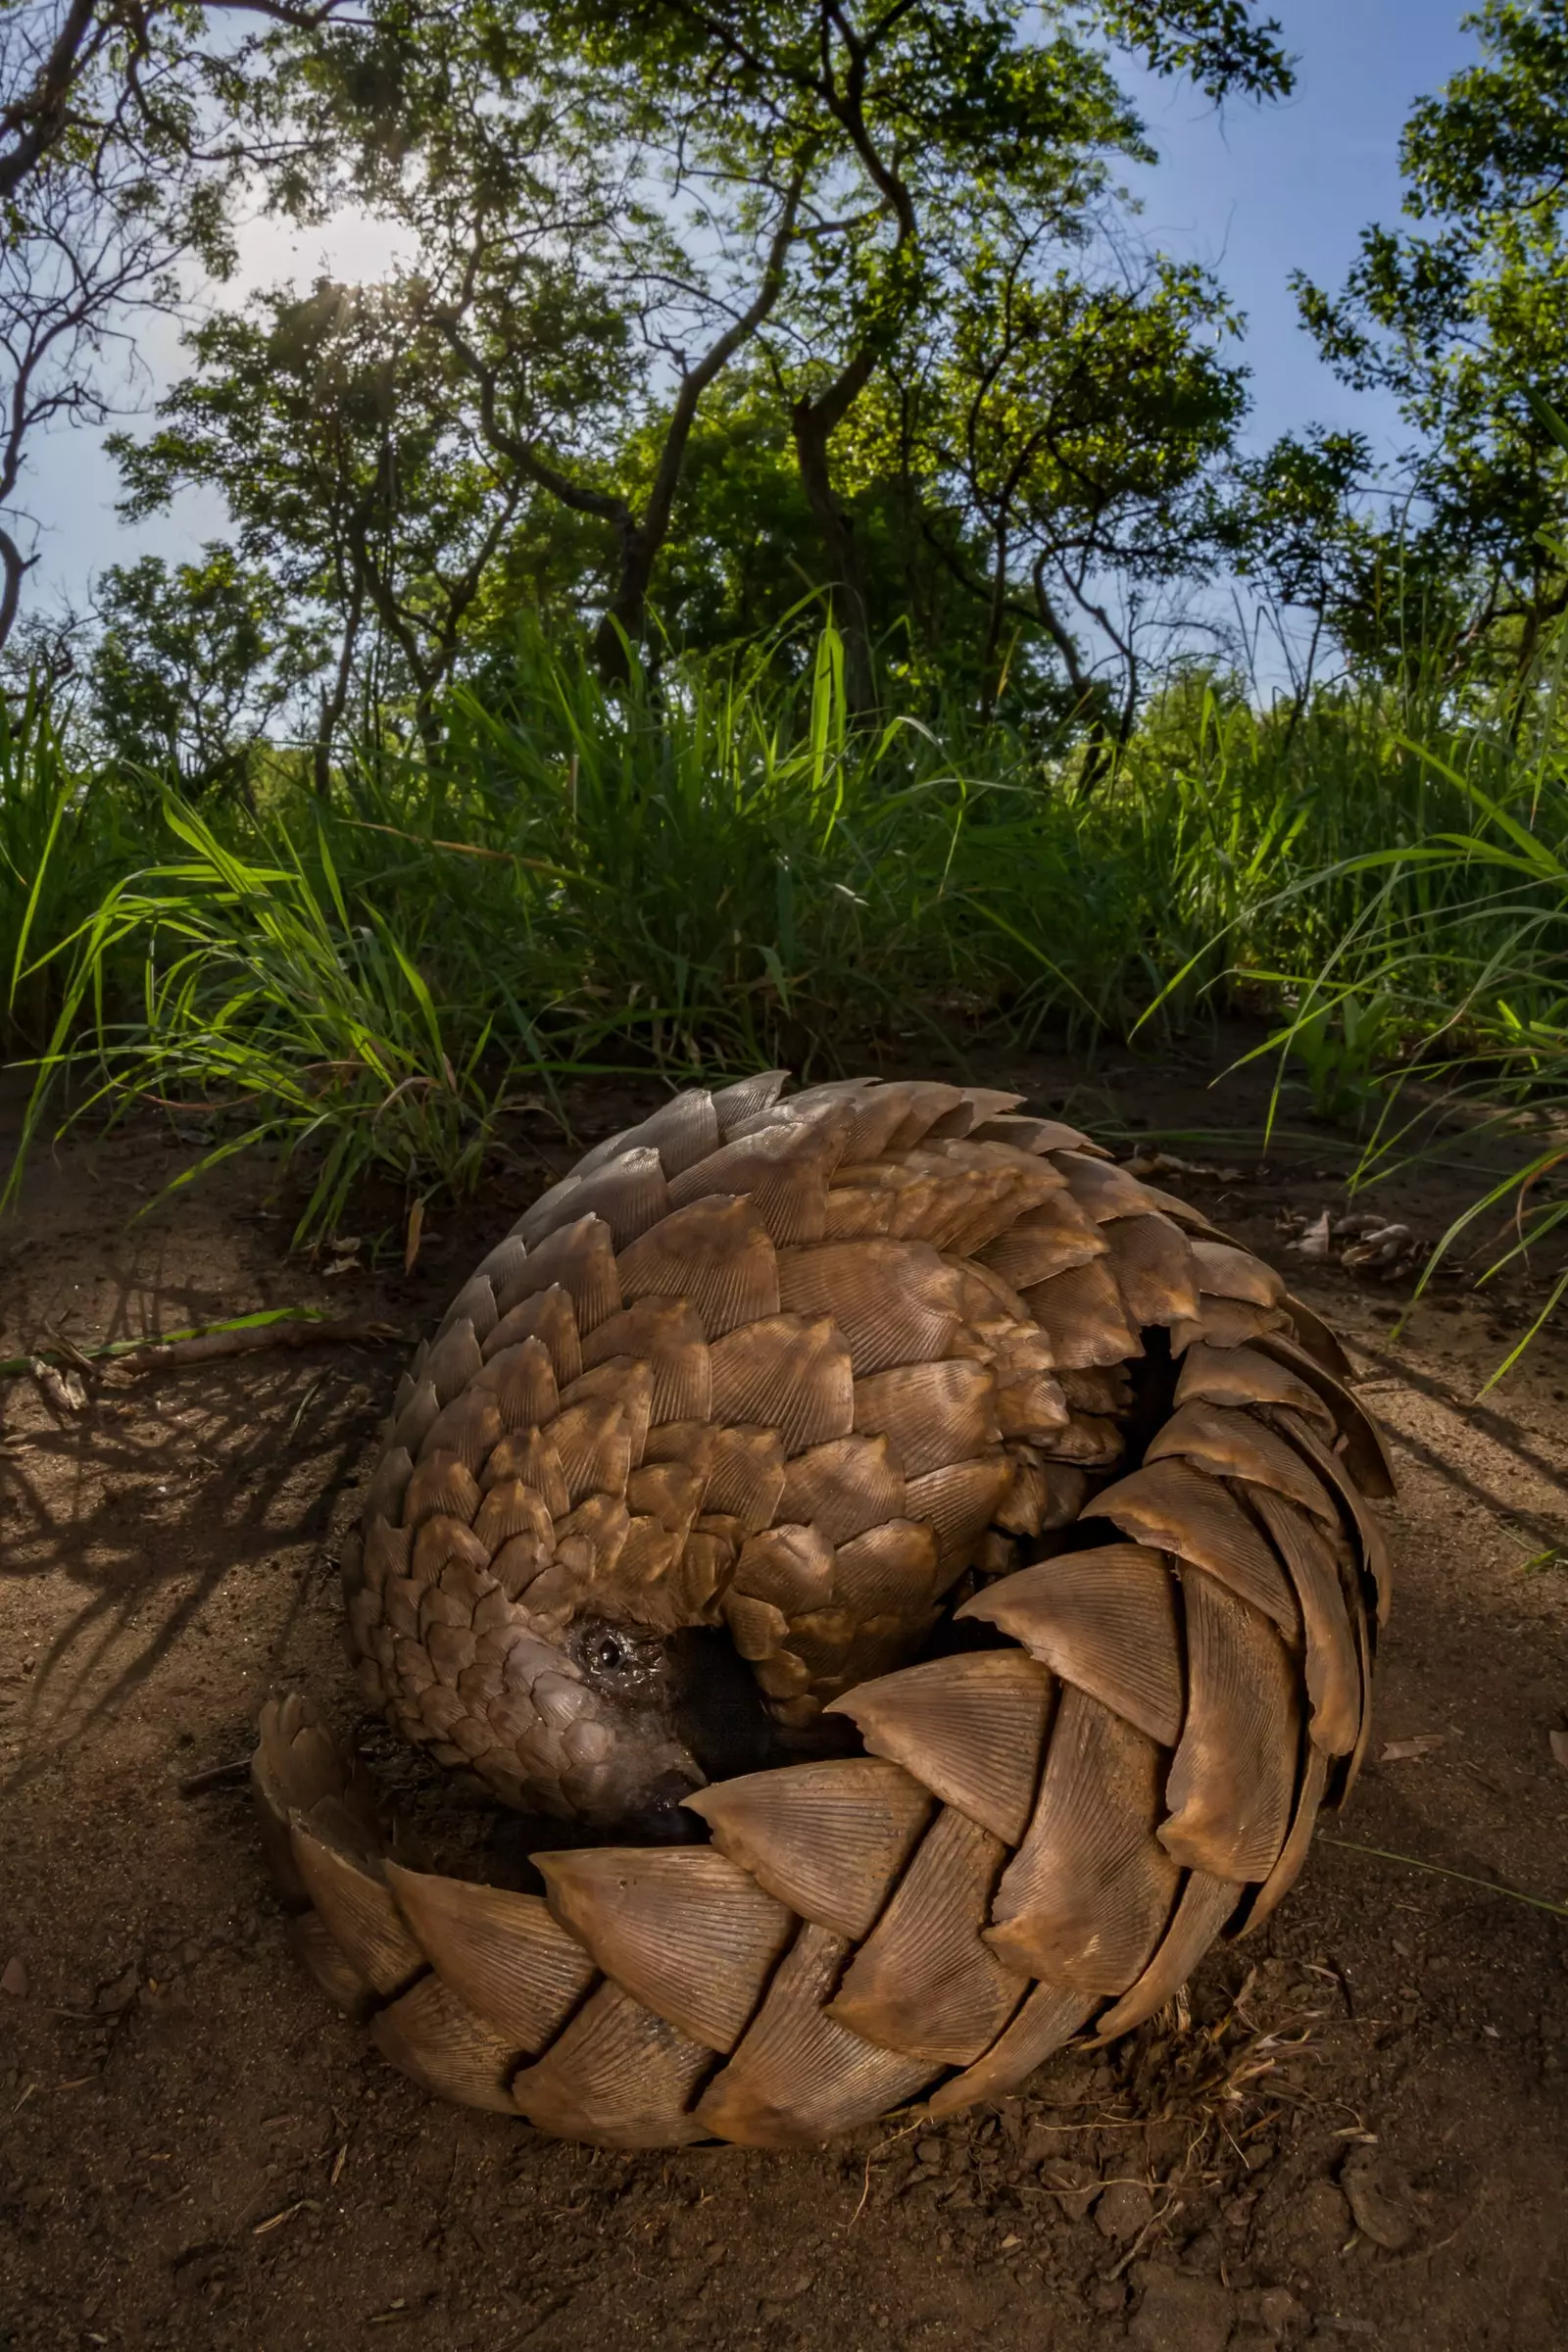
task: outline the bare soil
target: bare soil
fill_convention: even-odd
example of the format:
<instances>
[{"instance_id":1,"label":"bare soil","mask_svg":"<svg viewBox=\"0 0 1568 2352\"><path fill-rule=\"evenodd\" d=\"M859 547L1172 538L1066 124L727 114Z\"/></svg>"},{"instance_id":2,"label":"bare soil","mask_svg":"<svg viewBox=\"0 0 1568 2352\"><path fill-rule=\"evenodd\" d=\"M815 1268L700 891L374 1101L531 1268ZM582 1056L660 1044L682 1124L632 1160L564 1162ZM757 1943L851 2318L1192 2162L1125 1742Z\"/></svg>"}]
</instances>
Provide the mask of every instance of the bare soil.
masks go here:
<instances>
[{"instance_id":1,"label":"bare soil","mask_svg":"<svg viewBox=\"0 0 1568 2352\"><path fill-rule=\"evenodd\" d=\"M525 2125L436 2106L391 2071L294 1968L241 1785L180 1786L248 1752L262 1698L303 1681L352 1721L337 1640L334 1551L399 1364L395 1352L347 1347L88 1384L81 1410L53 1402L30 1378L0 1382L0 2346L424 2346L615 2352L622 2346L1181 2352L1310 2344L1343 2352L1558 2352L1568 2341L1568 1922L1502 1889L1568 1903L1568 1776L1549 1740L1568 1720L1568 1344L1549 1336L1485 1402L1473 1401L1529 1298L1446 1285L1394 1337L1403 1291L1287 1255L1284 1217L1343 1204L1344 1140L1300 1117L1259 1161L1260 1079L1209 1088L1210 1060L1007 1058L983 1070L1104 1131L1141 1131L1227 1174L1173 1180L1291 1278L1348 1338L1402 1475L1391 1525L1399 1575L1371 1760L1344 1822L1325 1825L1298 1888L1265 1930L1205 1962L1186 2002L1100 2060L1068 2053L1004 2104L939 2129L906 2118L828 2150L782 2157L721 2148L629 2158L551 2142ZM63 1334L82 1344L291 1302L421 1327L567 1149L543 1121L518 1125L516 1164L464 1212L432 1211L415 1272L403 1274L400 1203L369 1201L346 1270L288 1257L289 1215L262 1166L240 1166L129 1222L195 1150L152 1122L35 1160L20 1213L0 1228L0 1357ZM1378 1202L1431 1238L1465 1196L1455 1171L1396 1183ZM638 1090L610 1086L573 1103L580 1145L625 1121ZM9 1157L19 1099L0 1097L0 1152ZM484 1820L456 1806L457 1834L483 1847Z\"/></svg>"}]
</instances>

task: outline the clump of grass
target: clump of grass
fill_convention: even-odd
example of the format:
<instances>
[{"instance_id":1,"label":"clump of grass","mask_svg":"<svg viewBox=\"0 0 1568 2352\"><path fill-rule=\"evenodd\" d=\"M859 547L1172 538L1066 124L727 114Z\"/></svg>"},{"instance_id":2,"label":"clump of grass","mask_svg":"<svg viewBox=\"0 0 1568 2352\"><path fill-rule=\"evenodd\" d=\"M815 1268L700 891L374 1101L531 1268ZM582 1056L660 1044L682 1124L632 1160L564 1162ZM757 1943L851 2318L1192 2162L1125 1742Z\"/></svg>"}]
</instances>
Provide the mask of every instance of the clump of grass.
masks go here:
<instances>
[{"instance_id":1,"label":"clump of grass","mask_svg":"<svg viewBox=\"0 0 1568 2352\"><path fill-rule=\"evenodd\" d=\"M236 806L197 814L173 796L89 819L104 788L71 775L38 732L17 805L42 832L14 862L25 885L0 907L14 999L48 1005L26 1139L42 1131L58 1081L71 1079L73 1117L150 1102L221 1114L222 1130L197 1169L264 1141L302 1159L311 1176L302 1238L332 1230L361 1175L379 1168L418 1196L476 1183L518 1098L557 1100L563 1077L615 1068L660 1069L673 1082L776 1060L825 1069L886 1044L951 1057L980 1035L1028 1042L1048 1027L1087 1044L1148 1016L1177 1028L1224 997L1275 1003L1295 987L1297 1016L1376 976L1378 954L1430 933L1430 987L1441 995L1471 954L1465 882L1421 848L1477 806L1462 760L1428 760L1395 733L1383 690L1330 692L1304 712L1256 712L1214 680L1178 680L1152 710L1116 781L1085 804L1017 737L903 716L867 729L850 721L839 640L827 629L793 687L761 649L607 693L581 657L522 638L512 668L449 699L438 756L359 754L329 805L285 782L262 818ZM67 862L91 844L86 892ZM1331 972L1309 1003L1298 975Z\"/></svg>"}]
</instances>

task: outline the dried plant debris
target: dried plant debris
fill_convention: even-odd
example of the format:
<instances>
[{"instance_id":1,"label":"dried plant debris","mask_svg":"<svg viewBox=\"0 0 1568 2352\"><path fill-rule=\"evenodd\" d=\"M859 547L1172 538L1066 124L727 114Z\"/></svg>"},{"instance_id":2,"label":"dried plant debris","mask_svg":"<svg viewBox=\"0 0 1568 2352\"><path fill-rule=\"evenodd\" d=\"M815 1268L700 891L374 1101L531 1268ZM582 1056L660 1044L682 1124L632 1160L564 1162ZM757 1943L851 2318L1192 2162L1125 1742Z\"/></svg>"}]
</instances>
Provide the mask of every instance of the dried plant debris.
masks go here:
<instances>
[{"instance_id":1,"label":"dried plant debris","mask_svg":"<svg viewBox=\"0 0 1568 2352\"><path fill-rule=\"evenodd\" d=\"M1414 1234L1409 1226L1372 1212L1354 1211L1337 1214L1326 1208L1310 1219L1303 1211L1285 1210L1277 1221L1289 1250L1314 1266L1338 1265L1360 1280L1397 1281L1418 1273L1432 1256L1435 1244Z\"/></svg>"}]
</instances>

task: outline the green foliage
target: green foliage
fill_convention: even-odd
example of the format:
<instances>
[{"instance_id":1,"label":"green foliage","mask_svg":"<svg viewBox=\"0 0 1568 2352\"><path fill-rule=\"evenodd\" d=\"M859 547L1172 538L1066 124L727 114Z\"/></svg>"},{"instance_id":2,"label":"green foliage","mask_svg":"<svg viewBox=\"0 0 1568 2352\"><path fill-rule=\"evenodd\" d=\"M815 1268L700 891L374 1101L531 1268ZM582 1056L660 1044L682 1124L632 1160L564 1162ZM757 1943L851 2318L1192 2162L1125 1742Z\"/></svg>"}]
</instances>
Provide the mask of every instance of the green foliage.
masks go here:
<instances>
[{"instance_id":1,"label":"green foliage","mask_svg":"<svg viewBox=\"0 0 1568 2352\"><path fill-rule=\"evenodd\" d=\"M1349 387L1390 392L1413 434L1410 518L1392 529L1398 553L1380 567L1403 586L1380 613L1355 587L1332 601L1353 635L1394 650L1422 636L1491 640L1504 674L1527 678L1550 625L1568 609L1568 575L1559 550L1568 526L1568 459L1542 413L1542 399L1563 406L1568 388L1568 217L1560 162L1568 129L1568 35L1558 11L1516 0L1490 0L1468 22L1480 36L1481 61L1413 108L1400 148L1409 229L1368 228L1344 290L1336 297L1298 277L1300 313L1327 362Z\"/></svg>"},{"instance_id":2,"label":"green foliage","mask_svg":"<svg viewBox=\"0 0 1568 2352\"><path fill-rule=\"evenodd\" d=\"M73 1070L76 1110L162 1100L208 1106L221 1125L217 1155L266 1138L298 1154L310 1177L306 1230L328 1229L359 1173L379 1166L415 1192L474 1183L520 1089L547 1100L564 1073L651 1065L680 1083L701 1071L779 1060L829 1068L884 1043L952 1054L956 1040L1123 1033L1158 999L1158 1021L1180 1027L1226 999L1267 1004L1326 973L1318 999L1394 993L1392 981L1334 960L1347 932L1371 946L1391 901L1372 845L1408 844L1402 913L1462 948L1474 877L1447 874L1421 845L1461 825L1472 801L1455 778L1464 739L1434 762L1401 745L1387 693L1324 695L1305 715L1258 713L1221 680L1180 679L1153 705L1113 786L1085 804L1002 724L850 723L841 640L830 630L787 662L768 644L607 693L581 652L553 654L530 632L479 694L459 688L442 707L440 757L362 755L329 804L286 783L261 816L229 802L198 811L172 797L84 904L45 847L16 861L38 905L23 938L26 895L0 902L0 944L25 991L52 987L60 1014L42 1058L31 1131L41 1133L52 1082ZM1505 752L1477 750L1505 795L1519 790ZM18 808L52 808L42 755ZM1280 883L1315 871L1311 892Z\"/></svg>"},{"instance_id":3,"label":"green foliage","mask_svg":"<svg viewBox=\"0 0 1568 2352\"><path fill-rule=\"evenodd\" d=\"M320 649L307 630L289 617L275 577L267 569L242 564L227 545L209 544L199 563L171 565L157 556L106 570L97 590L101 630L93 649L90 675L90 714L114 783L134 792L139 774L173 779L188 798L249 793L269 756L266 732L320 661Z\"/></svg>"}]
</instances>

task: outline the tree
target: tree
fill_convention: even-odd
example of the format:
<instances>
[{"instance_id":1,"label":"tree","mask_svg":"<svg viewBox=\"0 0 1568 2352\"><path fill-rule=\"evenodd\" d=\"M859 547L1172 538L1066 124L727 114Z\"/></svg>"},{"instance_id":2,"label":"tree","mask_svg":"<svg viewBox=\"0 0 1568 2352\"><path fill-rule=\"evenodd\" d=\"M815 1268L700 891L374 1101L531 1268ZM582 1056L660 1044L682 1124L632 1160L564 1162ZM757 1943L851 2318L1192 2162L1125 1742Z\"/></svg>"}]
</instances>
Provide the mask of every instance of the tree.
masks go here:
<instances>
[{"instance_id":1,"label":"tree","mask_svg":"<svg viewBox=\"0 0 1568 2352\"><path fill-rule=\"evenodd\" d=\"M1259 25L1244 0L1131 0L1127 6L1028 8L1018 0L906 0L864 10L834 0L805 8L764 0L579 0L561 13L641 79L681 128L681 149L721 184L744 187L790 166L803 174L801 249L808 261L769 339L784 386L800 473L839 593L853 699L870 701L870 625L863 559L851 512L834 480L834 443L870 383L940 293L939 225L999 213L1080 239L1092 205L1106 192L1111 157L1148 154L1136 117L1109 71L1104 37L1136 46L1154 70L1190 73L1211 96L1280 94L1292 81L1273 21Z\"/></svg>"},{"instance_id":2,"label":"tree","mask_svg":"<svg viewBox=\"0 0 1568 2352\"><path fill-rule=\"evenodd\" d=\"M283 596L336 642L318 688L313 761L317 790L329 789L332 752L370 631L380 633L382 689L404 682L416 730L433 742L438 698L471 637L489 618L504 574L514 597L527 567L521 545L529 489L525 475L496 459L477 424L464 369L430 315L428 287L416 277L352 288L321 279L307 296L276 289L240 314L219 314L187 337L198 366L159 403L159 428L144 442L122 434L111 440L127 488L122 511L134 520L166 507L183 484L201 483L222 491L245 562L266 568Z\"/></svg>"},{"instance_id":3,"label":"tree","mask_svg":"<svg viewBox=\"0 0 1568 2352\"><path fill-rule=\"evenodd\" d=\"M101 423L109 413L111 363L128 356L137 318L175 302L175 265L193 255L210 274L223 276L232 259L223 200L237 178L264 161L277 166L294 133L263 139L240 130L238 113L257 76L268 82L282 62L279 43L316 33L342 0L0 0L0 201L5 209L0 254L0 648L15 624L29 558L22 552L28 521L18 510L28 446L50 423Z\"/></svg>"},{"instance_id":4,"label":"tree","mask_svg":"<svg viewBox=\"0 0 1568 2352\"><path fill-rule=\"evenodd\" d=\"M1096 782L1131 730L1141 692L1140 632L1152 600L1205 568L1215 550L1214 466L1227 455L1246 405L1246 370L1220 354L1240 324L1205 272L1158 260L1133 275L1094 282L1065 268L1036 269L1037 238L1027 233L1005 252L984 244L955 272L960 289L945 318L945 334L901 411L908 445L902 462L927 483L928 533L946 564L985 611L978 682L983 716L996 707L1008 631L1048 643L1065 669L1077 717L1090 727L1084 785ZM1121 671L1120 692L1110 692L1081 639L1085 628Z\"/></svg>"},{"instance_id":5,"label":"tree","mask_svg":"<svg viewBox=\"0 0 1568 2352\"><path fill-rule=\"evenodd\" d=\"M1345 287L1336 297L1298 276L1300 314L1328 363L1349 386L1391 392L1414 437L1405 462L1413 504L1409 523L1386 532L1379 576L1404 582L1392 625L1405 635L1411 612L1446 613L1454 635L1494 645L1517 677L1528 674L1547 625L1568 610L1568 573L1560 552L1568 525L1568 460L1542 406L1568 407L1568 22L1560 7L1534 0L1491 0L1466 23L1479 34L1481 59L1412 110L1399 150L1410 228L1368 227Z\"/></svg>"},{"instance_id":6,"label":"tree","mask_svg":"<svg viewBox=\"0 0 1568 2352\"><path fill-rule=\"evenodd\" d=\"M869 700L871 617L863 553L835 469L848 418L901 343L943 299L939 229L978 210L1013 208L1069 244L1085 238L1117 156L1146 153L1136 118L1110 71L1107 37L1133 43L1160 70L1190 71L1212 94L1284 90L1291 74L1275 34L1243 0L1159 0L1033 8L1021 0L902 0L879 10L821 0L807 9L766 0L560 0L521 12L479 0L438 0L413 20L390 11L328 28L297 103L336 125L334 160L316 179L290 182L287 200L309 209L350 192L414 230L435 320L470 376L481 428L497 458L599 532L611 555L598 633L601 662L612 672L641 632L701 413L728 373L762 360L777 391L826 578L840 602L857 702ZM599 365L562 398L586 327Z\"/></svg>"},{"instance_id":7,"label":"tree","mask_svg":"<svg viewBox=\"0 0 1568 2352\"><path fill-rule=\"evenodd\" d=\"M271 573L241 564L230 547L216 542L205 547L200 563L174 565L150 556L129 566L110 566L98 587L100 632L90 665L90 713L108 757L116 767L173 777L189 797L249 793L270 724L319 662L320 646L285 616Z\"/></svg>"}]
</instances>

